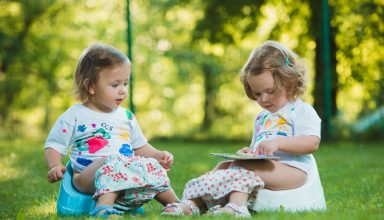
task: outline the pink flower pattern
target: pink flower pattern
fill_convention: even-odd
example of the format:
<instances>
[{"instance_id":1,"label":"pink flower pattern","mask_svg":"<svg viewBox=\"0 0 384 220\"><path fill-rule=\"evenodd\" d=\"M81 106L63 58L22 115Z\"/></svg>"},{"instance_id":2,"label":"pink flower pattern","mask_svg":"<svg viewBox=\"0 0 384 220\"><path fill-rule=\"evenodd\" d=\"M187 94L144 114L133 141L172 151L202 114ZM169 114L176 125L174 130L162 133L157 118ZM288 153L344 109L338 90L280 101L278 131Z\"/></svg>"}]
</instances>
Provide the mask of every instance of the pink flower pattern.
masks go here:
<instances>
[{"instance_id":1,"label":"pink flower pattern","mask_svg":"<svg viewBox=\"0 0 384 220\"><path fill-rule=\"evenodd\" d=\"M97 170L95 177L95 183L96 191L94 195L94 198L106 193L119 191L121 192L116 202L120 205L128 207L136 207L140 206L154 198L159 193L167 190L171 187L166 172L156 160L151 158L137 157L128 157L119 153L110 156L106 159L103 166Z\"/></svg>"}]
</instances>

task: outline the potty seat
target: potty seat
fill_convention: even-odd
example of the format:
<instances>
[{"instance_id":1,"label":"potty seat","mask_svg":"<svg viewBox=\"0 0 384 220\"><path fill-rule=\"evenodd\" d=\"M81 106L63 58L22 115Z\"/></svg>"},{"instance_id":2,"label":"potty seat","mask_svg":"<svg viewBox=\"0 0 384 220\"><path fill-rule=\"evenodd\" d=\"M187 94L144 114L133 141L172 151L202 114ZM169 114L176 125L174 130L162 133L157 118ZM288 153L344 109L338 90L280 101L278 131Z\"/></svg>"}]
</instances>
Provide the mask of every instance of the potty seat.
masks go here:
<instances>
[{"instance_id":1,"label":"potty seat","mask_svg":"<svg viewBox=\"0 0 384 220\"><path fill-rule=\"evenodd\" d=\"M88 215L89 212L94 209L96 203L93 199L91 194L87 194L77 191L74 187L72 183L73 169L72 171L71 162L69 161L66 166L66 171L61 182L58 196L57 205L57 214L61 216L69 216ZM128 213L133 214L144 214L143 206L139 208L134 208Z\"/></svg>"},{"instance_id":2,"label":"potty seat","mask_svg":"<svg viewBox=\"0 0 384 220\"><path fill-rule=\"evenodd\" d=\"M289 212L312 211L326 211L326 204L324 194L319 175L315 159L311 153L311 168L308 174L306 183L298 188L286 190L281 190L275 191L267 189L260 189L257 194L256 200L247 207L250 209L258 212L265 211L279 211L282 207L285 211Z\"/></svg>"}]
</instances>

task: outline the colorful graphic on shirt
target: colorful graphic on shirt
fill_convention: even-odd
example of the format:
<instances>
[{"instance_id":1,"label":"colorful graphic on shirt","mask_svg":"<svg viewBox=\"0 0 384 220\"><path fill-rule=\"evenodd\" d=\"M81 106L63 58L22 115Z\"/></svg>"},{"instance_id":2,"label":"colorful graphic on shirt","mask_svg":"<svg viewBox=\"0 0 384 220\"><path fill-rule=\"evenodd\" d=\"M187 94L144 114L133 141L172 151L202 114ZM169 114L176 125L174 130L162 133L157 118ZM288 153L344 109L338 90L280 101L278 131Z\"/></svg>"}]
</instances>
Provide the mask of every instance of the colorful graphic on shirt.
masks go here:
<instances>
[{"instance_id":1,"label":"colorful graphic on shirt","mask_svg":"<svg viewBox=\"0 0 384 220\"><path fill-rule=\"evenodd\" d=\"M88 148L89 153L95 153L99 150L103 148L109 143L108 140L104 139L103 137L97 136L95 137L90 138L87 142L89 149Z\"/></svg>"},{"instance_id":2,"label":"colorful graphic on shirt","mask_svg":"<svg viewBox=\"0 0 384 220\"><path fill-rule=\"evenodd\" d=\"M84 125L80 125L79 124L78 129L79 132L83 132L88 128Z\"/></svg>"},{"instance_id":3,"label":"colorful graphic on shirt","mask_svg":"<svg viewBox=\"0 0 384 220\"><path fill-rule=\"evenodd\" d=\"M135 116L134 115L133 113L127 110L126 109L126 113L128 120L133 120Z\"/></svg>"},{"instance_id":4,"label":"colorful graphic on shirt","mask_svg":"<svg viewBox=\"0 0 384 220\"><path fill-rule=\"evenodd\" d=\"M78 157L76 160L76 162L86 167L87 166L93 162L92 160L85 158Z\"/></svg>"},{"instance_id":5,"label":"colorful graphic on shirt","mask_svg":"<svg viewBox=\"0 0 384 220\"><path fill-rule=\"evenodd\" d=\"M109 143L107 139L111 139L111 135L102 128L100 128L97 130L92 132L89 136L81 138L75 140L75 147L76 147L81 151L87 151L90 153L94 153L98 151L103 148Z\"/></svg>"},{"instance_id":6,"label":"colorful graphic on shirt","mask_svg":"<svg viewBox=\"0 0 384 220\"><path fill-rule=\"evenodd\" d=\"M278 119L277 117L275 128L276 126L277 131L277 135L286 136L288 136L287 132L288 133L292 131L291 127L287 120L286 120L282 114L277 114Z\"/></svg>"},{"instance_id":7,"label":"colorful graphic on shirt","mask_svg":"<svg viewBox=\"0 0 384 220\"><path fill-rule=\"evenodd\" d=\"M260 123L261 125L265 123L264 122L266 118L268 115L266 113L261 119Z\"/></svg>"},{"instance_id":8,"label":"colorful graphic on shirt","mask_svg":"<svg viewBox=\"0 0 384 220\"><path fill-rule=\"evenodd\" d=\"M119 136L124 140L128 141L129 139L129 133L125 131L125 132L120 133Z\"/></svg>"},{"instance_id":9,"label":"colorful graphic on shirt","mask_svg":"<svg viewBox=\"0 0 384 220\"><path fill-rule=\"evenodd\" d=\"M119 152L125 156L133 156L133 151L130 145L128 144L122 144L121 149L120 147Z\"/></svg>"},{"instance_id":10,"label":"colorful graphic on shirt","mask_svg":"<svg viewBox=\"0 0 384 220\"><path fill-rule=\"evenodd\" d=\"M123 127L118 127L117 129L120 131L122 131L118 134L120 138L126 141L128 141L130 136L130 133L128 129Z\"/></svg>"},{"instance_id":11,"label":"colorful graphic on shirt","mask_svg":"<svg viewBox=\"0 0 384 220\"><path fill-rule=\"evenodd\" d=\"M259 143L268 139L276 137L277 135L282 136L292 136L293 130L292 124L288 122L287 118L289 118L289 114L286 112L288 111L292 112L296 108L292 107L291 108L278 112L279 113L266 114L258 116L257 118L259 121L257 128L257 137L255 141L256 142L255 146L258 146Z\"/></svg>"},{"instance_id":12,"label":"colorful graphic on shirt","mask_svg":"<svg viewBox=\"0 0 384 220\"><path fill-rule=\"evenodd\" d=\"M270 119L268 119L265 124L265 129L267 129L271 126L272 122Z\"/></svg>"}]
</instances>

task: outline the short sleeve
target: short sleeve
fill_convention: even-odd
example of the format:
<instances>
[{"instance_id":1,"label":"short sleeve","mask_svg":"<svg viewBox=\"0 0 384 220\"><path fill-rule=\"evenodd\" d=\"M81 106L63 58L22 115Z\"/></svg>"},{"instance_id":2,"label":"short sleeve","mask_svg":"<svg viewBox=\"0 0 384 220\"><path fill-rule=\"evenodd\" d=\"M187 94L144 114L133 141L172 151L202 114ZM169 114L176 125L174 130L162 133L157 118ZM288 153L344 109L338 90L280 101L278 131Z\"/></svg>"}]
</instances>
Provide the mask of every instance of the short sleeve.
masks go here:
<instances>
[{"instance_id":1,"label":"short sleeve","mask_svg":"<svg viewBox=\"0 0 384 220\"><path fill-rule=\"evenodd\" d=\"M50 148L51 148L57 151L62 155L66 155L67 152L70 145L71 139L73 135L75 126L74 123L71 123L71 119L62 115L57 120L48 135L47 139L45 143L45 149Z\"/></svg>"},{"instance_id":2,"label":"short sleeve","mask_svg":"<svg viewBox=\"0 0 384 220\"><path fill-rule=\"evenodd\" d=\"M131 113L132 115L131 123L132 123L131 143L132 149L137 149L147 144L147 140L144 135L135 116Z\"/></svg>"},{"instance_id":3,"label":"short sleeve","mask_svg":"<svg viewBox=\"0 0 384 220\"><path fill-rule=\"evenodd\" d=\"M307 135L311 135L321 137L321 120L317 113L312 106L306 103L302 103L304 104L299 108L298 108L296 112L293 120L294 124L294 136Z\"/></svg>"}]
</instances>

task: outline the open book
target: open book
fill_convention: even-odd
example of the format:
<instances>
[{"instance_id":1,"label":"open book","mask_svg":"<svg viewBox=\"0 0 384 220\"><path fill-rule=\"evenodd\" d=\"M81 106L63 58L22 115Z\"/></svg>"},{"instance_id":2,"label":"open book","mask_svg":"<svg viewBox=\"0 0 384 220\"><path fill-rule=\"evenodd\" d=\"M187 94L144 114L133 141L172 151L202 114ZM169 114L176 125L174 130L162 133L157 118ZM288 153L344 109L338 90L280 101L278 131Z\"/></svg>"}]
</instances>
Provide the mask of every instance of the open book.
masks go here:
<instances>
[{"instance_id":1,"label":"open book","mask_svg":"<svg viewBox=\"0 0 384 220\"><path fill-rule=\"evenodd\" d=\"M210 153L210 155L211 155L224 158L226 159L235 160L251 160L268 159L279 159L279 157L275 156L261 155L257 155L242 153Z\"/></svg>"}]
</instances>

